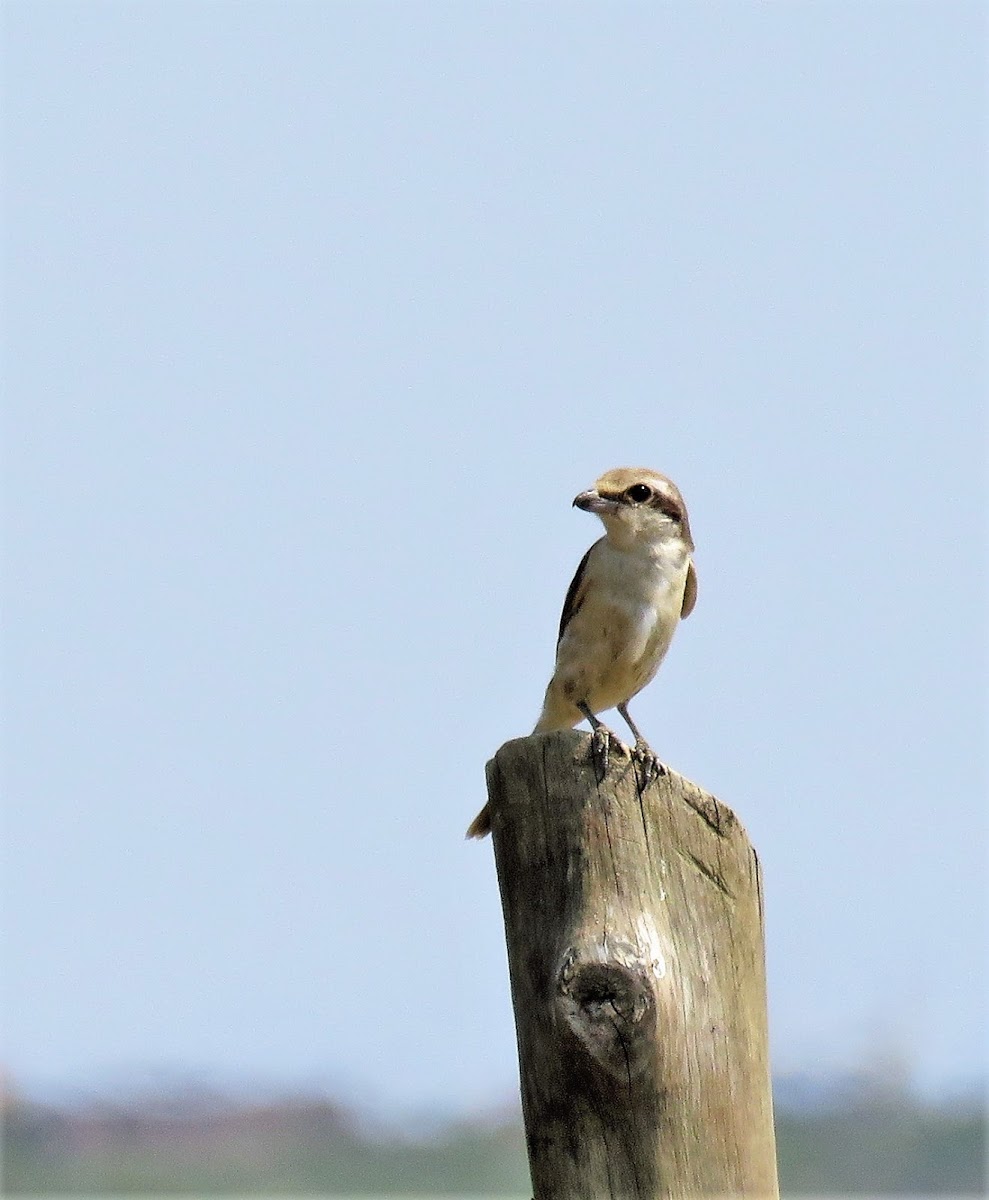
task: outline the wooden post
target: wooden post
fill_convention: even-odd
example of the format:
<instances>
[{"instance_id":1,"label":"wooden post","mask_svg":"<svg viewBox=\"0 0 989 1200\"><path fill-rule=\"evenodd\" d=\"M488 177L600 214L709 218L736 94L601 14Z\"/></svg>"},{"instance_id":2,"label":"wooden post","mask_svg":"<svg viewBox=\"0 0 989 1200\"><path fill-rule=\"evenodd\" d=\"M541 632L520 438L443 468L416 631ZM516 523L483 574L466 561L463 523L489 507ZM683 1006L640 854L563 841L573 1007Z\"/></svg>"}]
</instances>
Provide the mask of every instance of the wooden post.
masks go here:
<instances>
[{"instance_id":1,"label":"wooden post","mask_svg":"<svg viewBox=\"0 0 989 1200\"><path fill-rule=\"evenodd\" d=\"M522 1099L535 1200L624 1198L778 1197L767 1036L761 885L758 860L739 822L725 806L674 772L663 775L641 794L628 750L612 750L604 779L597 779L588 734L571 731L512 740L486 766L495 854L504 914L520 1063Z\"/></svg>"}]
</instances>

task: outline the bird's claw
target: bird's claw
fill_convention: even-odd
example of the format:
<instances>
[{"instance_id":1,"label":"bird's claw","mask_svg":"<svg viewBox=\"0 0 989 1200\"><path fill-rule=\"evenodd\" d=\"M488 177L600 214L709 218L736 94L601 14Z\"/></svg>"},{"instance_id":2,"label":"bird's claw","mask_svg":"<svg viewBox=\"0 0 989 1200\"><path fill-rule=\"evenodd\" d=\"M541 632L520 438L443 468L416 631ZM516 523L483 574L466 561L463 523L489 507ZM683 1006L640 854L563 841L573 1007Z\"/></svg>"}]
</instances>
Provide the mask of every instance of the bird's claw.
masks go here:
<instances>
[{"instance_id":1,"label":"bird's claw","mask_svg":"<svg viewBox=\"0 0 989 1200\"><path fill-rule=\"evenodd\" d=\"M659 777L666 774L666 768L646 742L637 740L632 751L632 759L636 767L640 787L640 791L644 791Z\"/></svg>"},{"instance_id":2,"label":"bird's claw","mask_svg":"<svg viewBox=\"0 0 989 1200\"><path fill-rule=\"evenodd\" d=\"M593 730L591 736L591 757L593 762L598 783L602 782L608 772L610 762L611 746L612 740L618 742L617 736L603 724L598 724Z\"/></svg>"}]
</instances>

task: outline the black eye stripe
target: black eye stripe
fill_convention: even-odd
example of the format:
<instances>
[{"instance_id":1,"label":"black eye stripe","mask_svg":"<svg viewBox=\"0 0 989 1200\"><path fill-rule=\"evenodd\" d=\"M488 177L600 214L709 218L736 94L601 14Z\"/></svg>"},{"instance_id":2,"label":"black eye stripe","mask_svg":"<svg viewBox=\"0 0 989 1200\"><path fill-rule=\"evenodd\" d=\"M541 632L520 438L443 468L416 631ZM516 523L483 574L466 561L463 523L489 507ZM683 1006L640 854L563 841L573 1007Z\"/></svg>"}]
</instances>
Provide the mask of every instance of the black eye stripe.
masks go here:
<instances>
[{"instance_id":1,"label":"black eye stripe","mask_svg":"<svg viewBox=\"0 0 989 1200\"><path fill-rule=\"evenodd\" d=\"M681 503L675 498L668 495L643 483L630 485L622 492L599 488L598 493L601 498L622 502L632 505L641 505L653 508L662 512L674 522L683 523L684 515Z\"/></svg>"},{"instance_id":2,"label":"black eye stripe","mask_svg":"<svg viewBox=\"0 0 989 1200\"><path fill-rule=\"evenodd\" d=\"M673 498L656 492L651 502L651 506L660 510L671 519L678 522L682 520L683 514L680 504Z\"/></svg>"}]
</instances>

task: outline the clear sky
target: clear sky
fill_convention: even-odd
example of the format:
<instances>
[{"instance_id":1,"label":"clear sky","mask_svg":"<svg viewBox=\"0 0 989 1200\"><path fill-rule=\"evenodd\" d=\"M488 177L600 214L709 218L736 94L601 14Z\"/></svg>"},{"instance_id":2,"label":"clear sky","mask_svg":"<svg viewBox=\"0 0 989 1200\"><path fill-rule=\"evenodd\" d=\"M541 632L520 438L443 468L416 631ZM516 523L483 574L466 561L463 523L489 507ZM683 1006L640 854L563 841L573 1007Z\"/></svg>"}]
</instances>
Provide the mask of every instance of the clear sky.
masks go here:
<instances>
[{"instance_id":1,"label":"clear sky","mask_svg":"<svg viewBox=\"0 0 989 1200\"><path fill-rule=\"evenodd\" d=\"M44 1092L147 1070L312 1083L383 1106L476 1106L512 1098L518 1070L491 843L465 844L462 832L483 799L484 762L504 740L530 731L550 672L559 612L574 566L601 526L569 503L607 467L644 464L671 474L687 496L701 593L658 678L632 709L661 757L732 806L764 861L773 1061L778 1071L843 1069L888 1051L904 1055L924 1089L947 1090L983 1070L986 1027L986 9L978 3L108 3L4 4L4 471L5 1067L22 1087Z\"/></svg>"}]
</instances>

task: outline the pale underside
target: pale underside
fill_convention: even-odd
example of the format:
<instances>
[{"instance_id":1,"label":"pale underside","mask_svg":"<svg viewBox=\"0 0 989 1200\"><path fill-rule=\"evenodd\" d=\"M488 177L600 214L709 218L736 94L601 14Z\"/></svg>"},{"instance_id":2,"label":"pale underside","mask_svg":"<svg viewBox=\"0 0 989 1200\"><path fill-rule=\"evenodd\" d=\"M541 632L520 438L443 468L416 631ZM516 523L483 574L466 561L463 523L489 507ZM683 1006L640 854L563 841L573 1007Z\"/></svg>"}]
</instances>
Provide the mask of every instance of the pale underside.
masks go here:
<instances>
[{"instance_id":1,"label":"pale underside","mask_svg":"<svg viewBox=\"0 0 989 1200\"><path fill-rule=\"evenodd\" d=\"M665 655L682 614L688 613L692 596L685 597L691 560L678 546L645 556L614 549L605 538L594 545L577 572L564 613L554 674L546 693L543 711L533 732L546 732L573 727L585 716L577 704L585 703L595 714L629 701L653 679Z\"/></svg>"}]
</instances>

